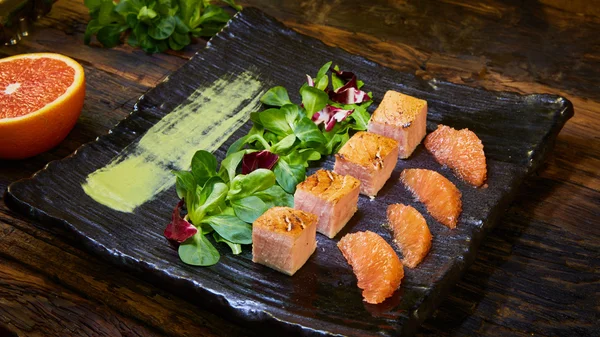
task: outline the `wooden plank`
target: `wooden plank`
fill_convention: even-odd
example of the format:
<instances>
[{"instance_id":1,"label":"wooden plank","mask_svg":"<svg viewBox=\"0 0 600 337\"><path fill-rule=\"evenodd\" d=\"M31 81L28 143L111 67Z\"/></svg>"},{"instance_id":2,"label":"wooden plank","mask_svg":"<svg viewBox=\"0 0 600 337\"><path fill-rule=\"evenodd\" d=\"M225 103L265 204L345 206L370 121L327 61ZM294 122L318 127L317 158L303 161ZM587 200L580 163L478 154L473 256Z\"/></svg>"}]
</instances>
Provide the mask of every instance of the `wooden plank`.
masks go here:
<instances>
[{"instance_id":1,"label":"wooden plank","mask_svg":"<svg viewBox=\"0 0 600 337\"><path fill-rule=\"evenodd\" d=\"M396 69L413 72L418 69L427 70L426 62L433 53L458 59L483 57L489 73L497 73L524 82L539 82L575 95L579 95L599 101L600 93L597 89L600 77L600 34L600 18L592 14L586 16L533 2L477 1L410 1L392 2L381 0L365 2L356 0L330 3L316 0L301 2L276 3L259 0L248 0L241 3L259 7L300 32L320 39L330 45L338 46L353 53L364 55L377 62Z\"/></svg>"},{"instance_id":2,"label":"wooden plank","mask_svg":"<svg viewBox=\"0 0 600 337\"><path fill-rule=\"evenodd\" d=\"M4 326L6 330L20 336L64 336L68 335L117 337L122 336L152 336L157 334L144 325L130 318L113 313L107 306L94 303L77 295L31 270L25 268L20 264L0 258L0 326ZM0 335L5 336L1 331Z\"/></svg>"},{"instance_id":3,"label":"wooden plank","mask_svg":"<svg viewBox=\"0 0 600 337\"><path fill-rule=\"evenodd\" d=\"M185 336L240 335L242 330L210 312L210 308L202 308L155 287L136 276L120 270L92 256L76 247L78 243L72 240L71 235L57 229L51 233L43 229L36 228L7 209L0 204L0 260L10 260L46 275L77 294L81 294L93 302L78 301L75 305L82 312L97 311L94 307L100 303L111 310L102 314L112 316L109 321L122 320L121 316L132 317L153 327L161 333L176 336ZM9 320L38 321L43 325L46 320L51 319L48 325L61 325L61 319L30 315L28 310L24 309L17 317L9 317ZM38 276L30 279L32 291L37 292L40 288L51 287L46 279ZM32 306L44 306L46 299L32 297L28 298ZM7 290L0 298L7 296L17 296L22 291L16 288ZM7 314L0 311L0 323L4 318ZM15 277L27 274L23 271L17 271ZM88 320L82 319L79 325L89 324ZM5 275L0 273L0 280L5 283ZM23 280L21 288L27 286L27 281ZM69 292L67 298L76 298ZM6 269L15 269L15 266Z\"/></svg>"}]
</instances>

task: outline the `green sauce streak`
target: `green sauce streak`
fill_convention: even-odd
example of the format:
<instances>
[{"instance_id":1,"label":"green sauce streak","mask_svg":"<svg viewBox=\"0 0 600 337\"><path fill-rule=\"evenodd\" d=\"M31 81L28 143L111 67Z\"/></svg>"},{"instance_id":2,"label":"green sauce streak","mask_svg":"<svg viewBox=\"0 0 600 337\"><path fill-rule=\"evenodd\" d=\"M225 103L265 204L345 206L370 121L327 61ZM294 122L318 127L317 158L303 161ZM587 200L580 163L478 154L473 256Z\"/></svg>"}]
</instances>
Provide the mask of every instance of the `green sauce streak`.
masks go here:
<instances>
[{"instance_id":1,"label":"green sauce streak","mask_svg":"<svg viewBox=\"0 0 600 337\"><path fill-rule=\"evenodd\" d=\"M130 144L106 166L90 174L81 186L86 194L101 204L121 212L133 212L135 208L150 200L158 194L174 185L175 179L170 169L188 169L193 155L199 148L211 152L219 148L232 134L248 120L249 114L259 108L263 87L248 71L233 79L229 76L219 79L207 88L199 88L190 96L186 102L178 106L155 125L136 143Z\"/></svg>"}]
</instances>

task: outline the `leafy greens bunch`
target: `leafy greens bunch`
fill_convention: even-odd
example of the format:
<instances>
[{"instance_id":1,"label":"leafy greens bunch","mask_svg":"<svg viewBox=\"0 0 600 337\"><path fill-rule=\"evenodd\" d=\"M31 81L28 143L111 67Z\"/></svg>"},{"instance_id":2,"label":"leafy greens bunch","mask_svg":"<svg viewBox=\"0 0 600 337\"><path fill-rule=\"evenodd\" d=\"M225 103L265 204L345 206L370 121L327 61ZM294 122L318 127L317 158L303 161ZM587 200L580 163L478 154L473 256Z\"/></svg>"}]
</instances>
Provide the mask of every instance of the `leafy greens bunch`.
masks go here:
<instances>
[{"instance_id":1,"label":"leafy greens bunch","mask_svg":"<svg viewBox=\"0 0 600 337\"><path fill-rule=\"evenodd\" d=\"M366 110L371 103L372 94L359 91L363 84L354 74L340 71L338 67L331 68L333 62L329 62L322 66L314 79L307 75L307 82L300 88L301 104L291 102L287 91L284 87L278 86L271 89L263 95L260 102L272 108L250 114L254 124L249 133L232 144L228 153L240 151L247 143L251 149L266 150L280 157L273 169L277 182L287 193L295 193L296 185L304 181L309 161L319 160L322 156L336 153L349 138L349 130L366 130L370 115Z\"/></svg>"},{"instance_id":2,"label":"leafy greens bunch","mask_svg":"<svg viewBox=\"0 0 600 337\"><path fill-rule=\"evenodd\" d=\"M361 91L362 84L353 73L342 72L330 62L321 67L315 79L307 75L307 82L300 88L301 104L292 104L286 89L280 86L272 88L261 97L261 102L271 108L250 114L253 126L249 132L231 145L218 170L215 156L204 150L197 151L192 159L191 170L175 171L177 193L181 201L174 209L171 222L164 231L165 237L179 245L178 252L182 261L187 264L205 266L216 264L221 256L206 236L212 233L214 241L226 243L235 255L241 253L241 244L252 244L252 223L269 208L276 206L293 206L293 195L297 185L304 180L309 162L318 160L324 155L335 153L349 138L349 130L366 130L370 116L367 111L372 95ZM181 218L181 211L185 203L187 215Z\"/></svg>"},{"instance_id":3,"label":"leafy greens bunch","mask_svg":"<svg viewBox=\"0 0 600 337\"><path fill-rule=\"evenodd\" d=\"M215 35L226 23L230 19L230 15L221 7L211 4L211 0L89 0L83 0L89 10L91 18L86 29L84 40L85 44L89 44L94 35L103 46L111 48L121 43L121 37L124 32L128 32L127 44L140 48L149 53L165 52L167 49L180 50L191 43L191 37L209 37ZM233 0L220 0L237 10L242 10Z\"/></svg>"},{"instance_id":4,"label":"leafy greens bunch","mask_svg":"<svg viewBox=\"0 0 600 337\"><path fill-rule=\"evenodd\" d=\"M220 254L206 236L211 233L215 242L225 242L235 255L241 253L241 244L252 244L251 224L268 209L277 205L293 207L293 197L277 185L274 173L267 169L258 169L248 174L237 174L236 171L243 157L250 150L243 150L227 156L221 163L217 172L217 161L214 155L201 149L193 157L190 170L173 171L176 177L176 188L178 196L186 202L187 214L184 219L179 215L184 202L179 203L174 210L172 220L165 231L166 237L179 243L178 252L182 261L187 264L201 266L213 265L219 261Z\"/></svg>"}]
</instances>

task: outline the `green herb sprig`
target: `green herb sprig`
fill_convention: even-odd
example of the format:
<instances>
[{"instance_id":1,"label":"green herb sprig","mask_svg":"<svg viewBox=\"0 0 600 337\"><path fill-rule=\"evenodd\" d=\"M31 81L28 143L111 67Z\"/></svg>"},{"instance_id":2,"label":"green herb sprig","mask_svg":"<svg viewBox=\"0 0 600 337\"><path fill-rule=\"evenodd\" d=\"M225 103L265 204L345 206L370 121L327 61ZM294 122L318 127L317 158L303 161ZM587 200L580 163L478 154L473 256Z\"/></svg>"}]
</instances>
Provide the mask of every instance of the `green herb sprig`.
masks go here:
<instances>
[{"instance_id":1,"label":"green herb sprig","mask_svg":"<svg viewBox=\"0 0 600 337\"><path fill-rule=\"evenodd\" d=\"M219 32L231 17L222 7L211 4L211 0L122 0L118 1L108 0L85 0L84 3L89 10L91 19L87 26L84 38L85 44L89 44L94 35L104 47L111 48L121 43L121 37L125 34L129 45L140 48L149 53L163 52L169 49L180 50L191 43L191 37L210 37ZM242 10L233 0L220 0L236 10Z\"/></svg>"}]
</instances>

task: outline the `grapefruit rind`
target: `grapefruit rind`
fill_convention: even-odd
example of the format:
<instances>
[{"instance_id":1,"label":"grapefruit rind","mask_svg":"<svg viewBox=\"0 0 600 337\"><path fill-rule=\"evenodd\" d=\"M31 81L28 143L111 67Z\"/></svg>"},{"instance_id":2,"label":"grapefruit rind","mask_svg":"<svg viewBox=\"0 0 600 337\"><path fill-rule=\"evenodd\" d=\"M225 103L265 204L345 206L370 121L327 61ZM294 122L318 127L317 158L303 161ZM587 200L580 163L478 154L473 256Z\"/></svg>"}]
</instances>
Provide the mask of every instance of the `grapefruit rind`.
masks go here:
<instances>
[{"instance_id":1,"label":"grapefruit rind","mask_svg":"<svg viewBox=\"0 0 600 337\"><path fill-rule=\"evenodd\" d=\"M0 63L8 62L19 59L28 58L34 59L41 58L49 58L59 60L64 62L75 71L73 81L63 94L40 109L25 115L13 117L0 118L0 158L9 159L21 159L33 156L46 151L58 145L68 134L77 122L82 110L85 96L85 77L83 67L73 59L63 55L52 53L32 53L12 56L0 59Z\"/></svg>"}]
</instances>

